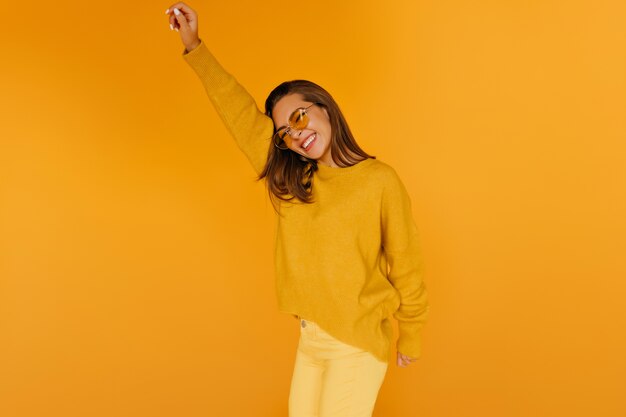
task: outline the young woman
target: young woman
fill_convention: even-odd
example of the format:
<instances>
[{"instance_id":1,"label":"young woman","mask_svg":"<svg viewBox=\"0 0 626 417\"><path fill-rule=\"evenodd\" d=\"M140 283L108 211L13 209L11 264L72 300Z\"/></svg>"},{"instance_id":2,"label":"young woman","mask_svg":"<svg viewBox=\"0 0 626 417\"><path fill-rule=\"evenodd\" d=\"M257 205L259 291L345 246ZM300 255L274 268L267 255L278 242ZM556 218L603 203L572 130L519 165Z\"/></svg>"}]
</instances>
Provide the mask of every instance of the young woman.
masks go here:
<instances>
[{"instance_id":1,"label":"young woman","mask_svg":"<svg viewBox=\"0 0 626 417\"><path fill-rule=\"evenodd\" d=\"M429 312L426 289L423 281L417 230L412 217L411 202L405 187L393 168L363 151L356 142L340 109L329 93L312 81L296 80L282 83L271 92L265 103L265 113L261 112L248 92L218 62L198 35L198 13L181 1L167 8L171 29L178 31L185 49L181 55L197 74L217 112L258 175L257 180L264 178L277 215L275 259L277 300L280 310L299 319L300 333L289 397L289 417L370 417L387 369L394 331L388 317L391 313L398 320L397 365L404 368L421 356L421 330Z\"/></svg>"}]
</instances>

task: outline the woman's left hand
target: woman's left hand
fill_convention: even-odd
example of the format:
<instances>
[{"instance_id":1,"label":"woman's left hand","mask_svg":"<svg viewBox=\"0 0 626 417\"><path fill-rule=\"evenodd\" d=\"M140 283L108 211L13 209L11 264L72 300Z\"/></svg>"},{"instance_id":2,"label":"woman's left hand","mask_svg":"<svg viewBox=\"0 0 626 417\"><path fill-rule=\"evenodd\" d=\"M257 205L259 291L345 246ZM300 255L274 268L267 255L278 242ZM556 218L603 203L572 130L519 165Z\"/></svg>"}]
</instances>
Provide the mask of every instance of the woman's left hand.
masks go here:
<instances>
[{"instance_id":1,"label":"woman's left hand","mask_svg":"<svg viewBox=\"0 0 626 417\"><path fill-rule=\"evenodd\" d=\"M412 363L413 362L417 360L418 359L403 354L398 351L397 354L397 366L402 367L406 367Z\"/></svg>"}]
</instances>

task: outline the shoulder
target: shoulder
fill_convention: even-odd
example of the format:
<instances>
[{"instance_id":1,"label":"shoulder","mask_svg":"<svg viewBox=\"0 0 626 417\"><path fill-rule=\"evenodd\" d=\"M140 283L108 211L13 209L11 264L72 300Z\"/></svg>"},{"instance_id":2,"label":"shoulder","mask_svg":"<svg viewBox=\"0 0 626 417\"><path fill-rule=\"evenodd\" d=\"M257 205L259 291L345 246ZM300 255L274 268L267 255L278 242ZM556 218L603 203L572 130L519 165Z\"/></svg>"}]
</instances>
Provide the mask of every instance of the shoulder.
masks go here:
<instances>
[{"instance_id":1,"label":"shoulder","mask_svg":"<svg viewBox=\"0 0 626 417\"><path fill-rule=\"evenodd\" d=\"M379 182L384 188L388 187L392 187L402 185L402 181L396 170L392 166L385 162L377 158L378 159L372 159L369 169L368 174L368 179L374 181Z\"/></svg>"},{"instance_id":2,"label":"shoulder","mask_svg":"<svg viewBox=\"0 0 626 417\"><path fill-rule=\"evenodd\" d=\"M387 163L377 159L371 165L371 181L368 177L368 182L376 184L376 187L379 191L383 206L389 207L401 205L411 205L411 199L408 190L396 169Z\"/></svg>"}]
</instances>

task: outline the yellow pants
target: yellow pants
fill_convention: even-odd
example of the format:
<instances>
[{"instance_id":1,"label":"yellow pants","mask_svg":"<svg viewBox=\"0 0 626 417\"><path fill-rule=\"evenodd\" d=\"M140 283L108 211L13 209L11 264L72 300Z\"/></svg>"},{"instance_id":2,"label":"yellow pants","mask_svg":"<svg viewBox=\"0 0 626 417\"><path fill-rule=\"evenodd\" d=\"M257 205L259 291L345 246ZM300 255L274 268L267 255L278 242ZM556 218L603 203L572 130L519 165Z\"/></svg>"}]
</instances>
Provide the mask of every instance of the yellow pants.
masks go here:
<instances>
[{"instance_id":1,"label":"yellow pants","mask_svg":"<svg viewBox=\"0 0 626 417\"><path fill-rule=\"evenodd\" d=\"M300 336L291 384L289 399L289 417L371 417L378 394L386 373L388 365L366 351L344 343L332 337L312 321L299 317L300 327Z\"/></svg>"}]
</instances>

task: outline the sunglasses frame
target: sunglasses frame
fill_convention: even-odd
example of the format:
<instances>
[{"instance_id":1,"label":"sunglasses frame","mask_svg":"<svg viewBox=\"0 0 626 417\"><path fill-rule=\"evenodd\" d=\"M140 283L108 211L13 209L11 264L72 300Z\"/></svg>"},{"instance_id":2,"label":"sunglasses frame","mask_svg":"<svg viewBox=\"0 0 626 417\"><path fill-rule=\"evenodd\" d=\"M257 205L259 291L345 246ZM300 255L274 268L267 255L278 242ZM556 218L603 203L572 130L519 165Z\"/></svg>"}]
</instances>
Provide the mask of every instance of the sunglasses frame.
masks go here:
<instances>
[{"instance_id":1,"label":"sunglasses frame","mask_svg":"<svg viewBox=\"0 0 626 417\"><path fill-rule=\"evenodd\" d=\"M280 141L284 142L284 137L290 134L289 130L293 127L288 123L287 125L280 128L276 131L272 137L273 142L275 147L281 150L288 150L290 147L284 147L286 148L279 147L276 138L278 137ZM308 106L296 108L290 115L288 120L292 120L294 118L301 118L305 116L308 118L308 109L318 103L313 103ZM296 130L302 130L308 125L309 121L308 119L307 122L302 128ZM280 133L284 133L281 136Z\"/></svg>"}]
</instances>

